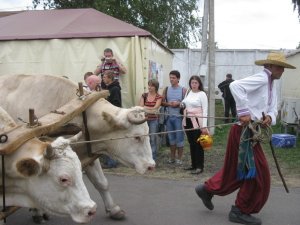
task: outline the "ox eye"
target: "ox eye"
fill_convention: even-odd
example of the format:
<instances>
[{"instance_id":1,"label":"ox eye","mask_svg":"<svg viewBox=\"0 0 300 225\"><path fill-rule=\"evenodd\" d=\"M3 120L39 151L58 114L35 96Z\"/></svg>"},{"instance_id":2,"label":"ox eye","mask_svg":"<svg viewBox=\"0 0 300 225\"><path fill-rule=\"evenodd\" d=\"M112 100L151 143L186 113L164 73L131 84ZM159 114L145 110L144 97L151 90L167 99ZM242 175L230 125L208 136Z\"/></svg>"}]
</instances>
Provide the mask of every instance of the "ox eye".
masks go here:
<instances>
[{"instance_id":1,"label":"ox eye","mask_svg":"<svg viewBox=\"0 0 300 225\"><path fill-rule=\"evenodd\" d=\"M71 178L65 175L63 177L62 175L59 179L60 184L65 187L71 185L72 181L71 183Z\"/></svg>"},{"instance_id":2,"label":"ox eye","mask_svg":"<svg viewBox=\"0 0 300 225\"><path fill-rule=\"evenodd\" d=\"M66 183L68 180L69 179L63 178L62 177L60 181L63 183Z\"/></svg>"},{"instance_id":3,"label":"ox eye","mask_svg":"<svg viewBox=\"0 0 300 225\"><path fill-rule=\"evenodd\" d=\"M135 140L140 141L141 141L141 137L135 137Z\"/></svg>"}]
</instances>

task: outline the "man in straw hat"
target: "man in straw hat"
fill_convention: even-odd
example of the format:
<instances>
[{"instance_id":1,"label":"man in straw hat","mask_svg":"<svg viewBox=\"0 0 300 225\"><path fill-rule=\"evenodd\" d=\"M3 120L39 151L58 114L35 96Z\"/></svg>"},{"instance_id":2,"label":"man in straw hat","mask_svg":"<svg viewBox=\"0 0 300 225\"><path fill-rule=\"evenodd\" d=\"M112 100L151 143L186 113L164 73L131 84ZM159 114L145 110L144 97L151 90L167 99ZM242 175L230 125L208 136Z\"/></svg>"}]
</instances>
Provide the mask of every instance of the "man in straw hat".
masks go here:
<instances>
[{"instance_id":1,"label":"man in straw hat","mask_svg":"<svg viewBox=\"0 0 300 225\"><path fill-rule=\"evenodd\" d=\"M262 223L260 219L250 215L261 211L268 198L270 190L270 174L268 165L261 146L259 143L253 143L250 139L252 134L248 125L254 121L261 121L262 126L273 125L276 123L277 109L277 96L274 81L281 78L285 68L295 69L295 67L287 63L284 54L277 52L272 52L268 55L266 60L261 60L255 61L255 64L264 66L263 71L240 80L236 80L229 85L236 104L239 123L232 126L229 134L224 165L222 169L204 183L196 186L195 190L197 194L202 200L204 204L208 209L213 210L214 206L211 200L214 195L225 196L239 189L235 201L235 205L233 205L229 214L229 221L242 224L260 225ZM264 118L261 117L264 112Z\"/></svg>"}]
</instances>

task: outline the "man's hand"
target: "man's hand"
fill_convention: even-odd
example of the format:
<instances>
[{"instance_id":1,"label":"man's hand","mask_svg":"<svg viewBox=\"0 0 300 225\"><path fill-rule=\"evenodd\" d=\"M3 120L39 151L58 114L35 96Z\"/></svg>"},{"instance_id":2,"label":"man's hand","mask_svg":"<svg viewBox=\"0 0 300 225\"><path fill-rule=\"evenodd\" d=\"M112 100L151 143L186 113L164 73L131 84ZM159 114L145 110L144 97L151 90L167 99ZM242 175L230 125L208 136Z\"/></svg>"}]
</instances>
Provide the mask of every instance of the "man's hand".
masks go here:
<instances>
[{"instance_id":1,"label":"man's hand","mask_svg":"<svg viewBox=\"0 0 300 225\"><path fill-rule=\"evenodd\" d=\"M262 125L265 126L267 125L270 126L272 122L272 120L271 116L267 115L261 118L262 122Z\"/></svg>"},{"instance_id":2,"label":"man's hand","mask_svg":"<svg viewBox=\"0 0 300 225\"><path fill-rule=\"evenodd\" d=\"M242 126L246 126L250 123L251 119L251 116L250 115L247 115L239 117L239 120Z\"/></svg>"},{"instance_id":3,"label":"man's hand","mask_svg":"<svg viewBox=\"0 0 300 225\"><path fill-rule=\"evenodd\" d=\"M170 101L169 104L169 106L174 107L174 108L179 107L180 103L181 102L175 101Z\"/></svg>"}]
</instances>

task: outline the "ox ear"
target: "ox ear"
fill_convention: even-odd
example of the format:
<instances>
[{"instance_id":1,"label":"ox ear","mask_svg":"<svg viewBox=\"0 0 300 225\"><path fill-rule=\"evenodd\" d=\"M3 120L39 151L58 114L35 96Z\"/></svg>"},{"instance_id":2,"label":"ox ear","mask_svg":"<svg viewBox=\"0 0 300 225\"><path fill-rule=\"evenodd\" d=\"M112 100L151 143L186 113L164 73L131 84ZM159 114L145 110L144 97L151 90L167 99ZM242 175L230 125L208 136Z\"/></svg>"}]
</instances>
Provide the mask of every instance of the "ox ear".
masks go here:
<instances>
[{"instance_id":1,"label":"ox ear","mask_svg":"<svg viewBox=\"0 0 300 225\"><path fill-rule=\"evenodd\" d=\"M53 159L55 156L55 151L52 146L53 145L48 144L46 150L44 154L44 157L49 160Z\"/></svg>"},{"instance_id":2,"label":"ox ear","mask_svg":"<svg viewBox=\"0 0 300 225\"><path fill-rule=\"evenodd\" d=\"M41 167L39 163L35 160L31 158L26 158L17 162L16 165L17 170L22 176L27 177L34 176L38 175L41 171Z\"/></svg>"},{"instance_id":3,"label":"ox ear","mask_svg":"<svg viewBox=\"0 0 300 225\"><path fill-rule=\"evenodd\" d=\"M126 129L126 126L124 122L126 122L122 119L118 118L116 118L116 115L114 116L106 112L102 112L102 115L104 119L112 128L117 130L118 129Z\"/></svg>"}]
</instances>

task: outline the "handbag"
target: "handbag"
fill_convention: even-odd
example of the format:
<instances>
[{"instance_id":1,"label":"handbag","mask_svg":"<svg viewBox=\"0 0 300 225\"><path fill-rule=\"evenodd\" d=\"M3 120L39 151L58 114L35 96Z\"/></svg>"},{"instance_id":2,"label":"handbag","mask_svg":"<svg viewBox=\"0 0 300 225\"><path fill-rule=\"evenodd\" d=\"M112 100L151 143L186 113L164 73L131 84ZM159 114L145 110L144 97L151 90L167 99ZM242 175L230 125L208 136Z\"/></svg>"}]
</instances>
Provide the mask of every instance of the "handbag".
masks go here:
<instances>
[{"instance_id":1,"label":"handbag","mask_svg":"<svg viewBox=\"0 0 300 225\"><path fill-rule=\"evenodd\" d=\"M184 114L185 107L181 107L179 112L181 115L185 115Z\"/></svg>"},{"instance_id":2,"label":"handbag","mask_svg":"<svg viewBox=\"0 0 300 225\"><path fill-rule=\"evenodd\" d=\"M185 104L181 102L180 107L180 114L183 115L184 115L184 111L186 107ZM182 100L185 99L191 90L192 89L188 89L185 94L185 95L182 99Z\"/></svg>"}]
</instances>

